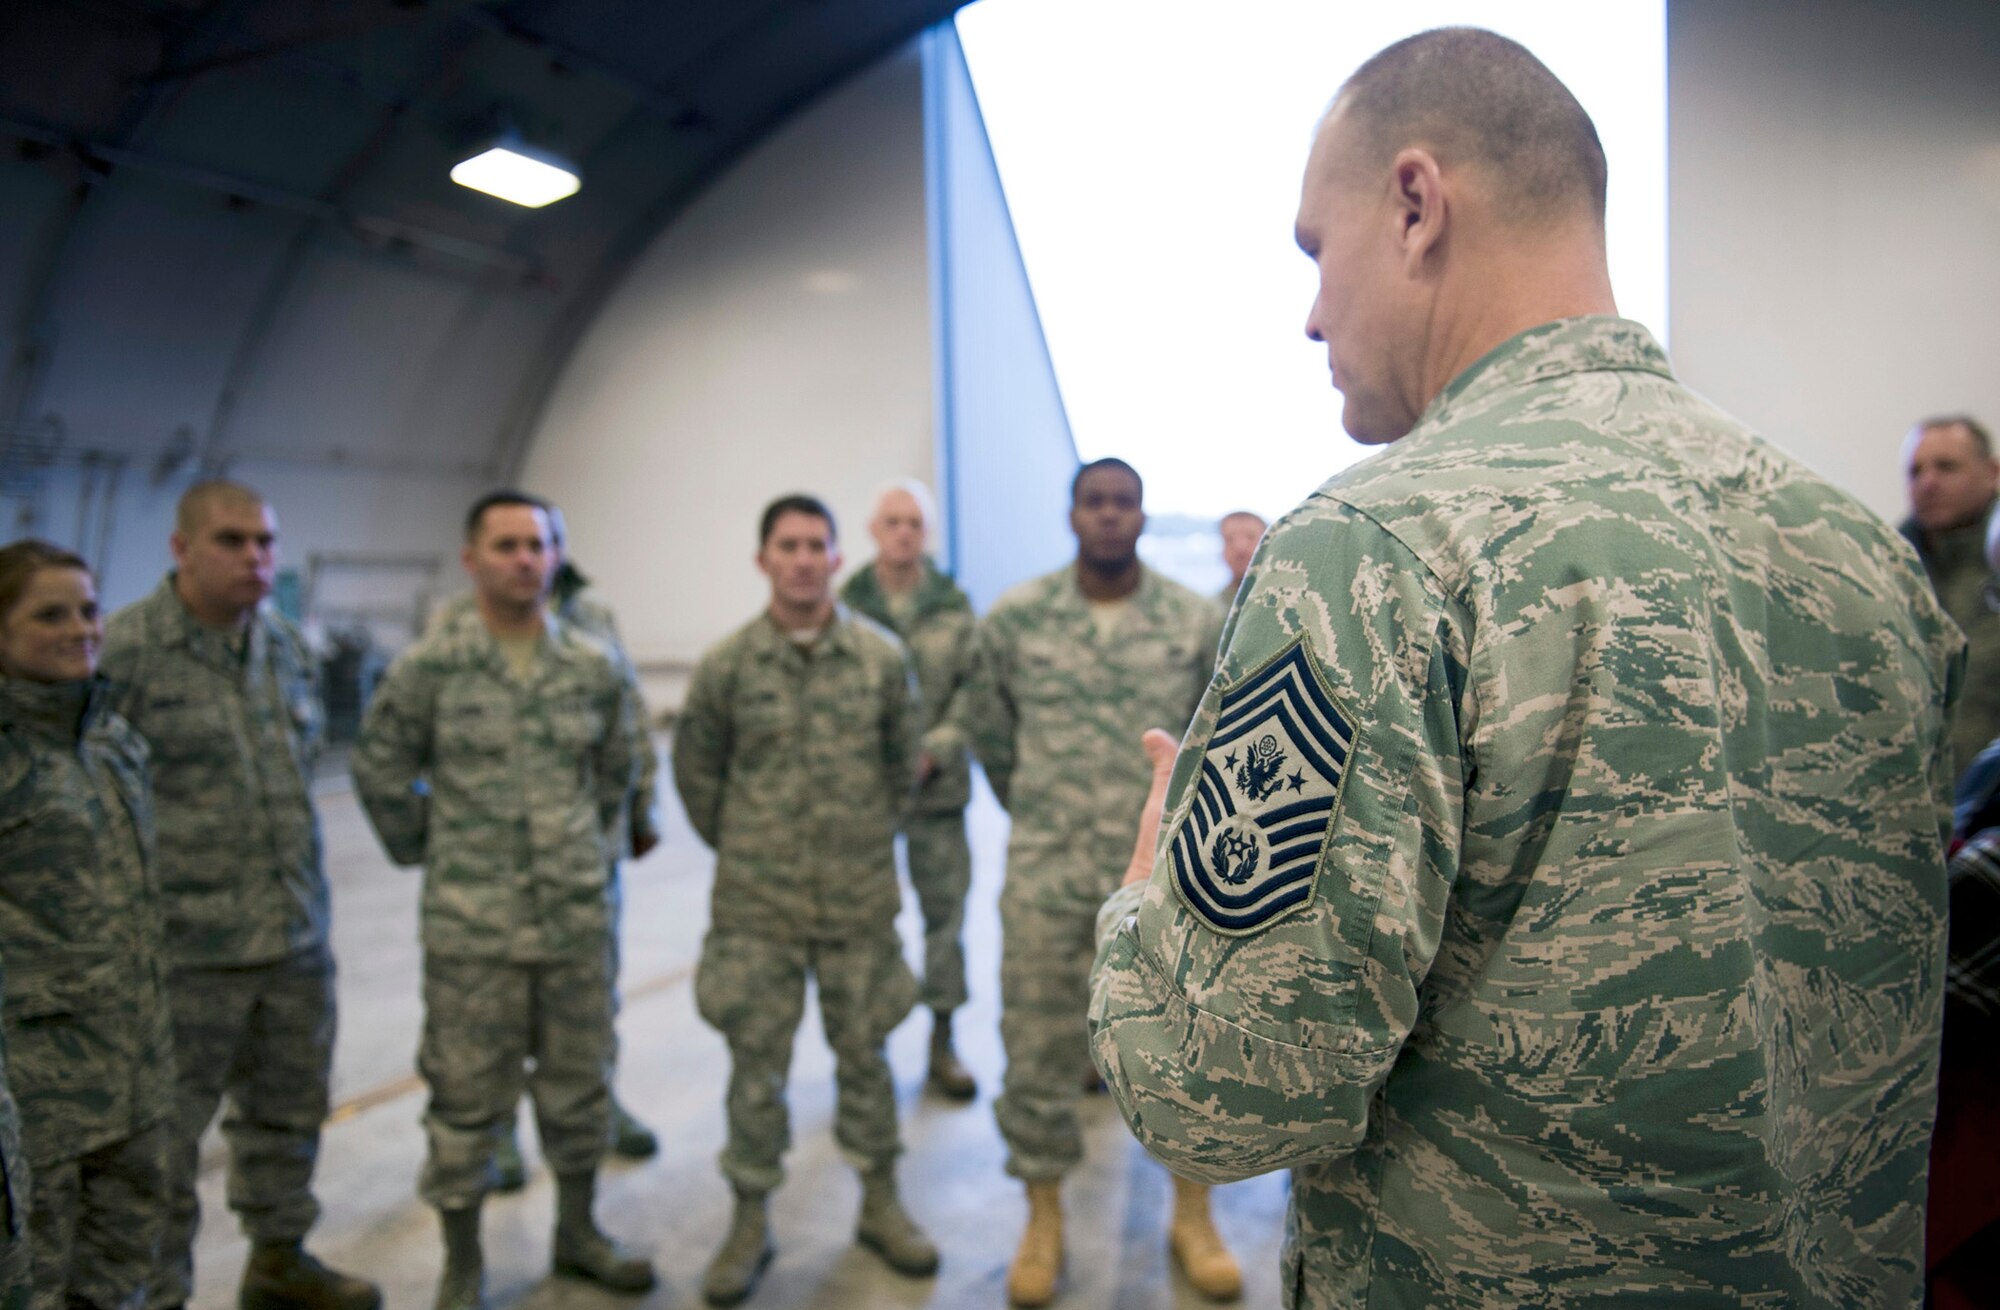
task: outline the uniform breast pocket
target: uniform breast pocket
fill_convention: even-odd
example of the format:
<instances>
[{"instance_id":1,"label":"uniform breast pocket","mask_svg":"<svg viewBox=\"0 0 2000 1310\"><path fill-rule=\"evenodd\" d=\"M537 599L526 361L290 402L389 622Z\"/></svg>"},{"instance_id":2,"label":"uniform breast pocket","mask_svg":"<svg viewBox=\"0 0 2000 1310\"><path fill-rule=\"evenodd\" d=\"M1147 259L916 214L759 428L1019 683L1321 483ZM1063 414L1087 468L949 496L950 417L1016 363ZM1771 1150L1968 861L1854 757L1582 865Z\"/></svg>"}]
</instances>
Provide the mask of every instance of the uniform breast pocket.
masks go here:
<instances>
[{"instance_id":1,"label":"uniform breast pocket","mask_svg":"<svg viewBox=\"0 0 2000 1310\"><path fill-rule=\"evenodd\" d=\"M570 755L581 755L602 738L605 730L605 716L587 702L579 701L554 708L550 716L550 729L551 739L559 750Z\"/></svg>"},{"instance_id":2,"label":"uniform breast pocket","mask_svg":"<svg viewBox=\"0 0 2000 1310\"><path fill-rule=\"evenodd\" d=\"M739 740L749 749L774 744L782 738L790 718L790 708L784 699L774 694L750 693L739 701L732 716L732 726Z\"/></svg>"},{"instance_id":3,"label":"uniform breast pocket","mask_svg":"<svg viewBox=\"0 0 2000 1310\"><path fill-rule=\"evenodd\" d=\"M1016 667L1011 690L1015 701L1029 703L1054 703L1072 700L1080 687L1080 677L1093 657L1089 651L1080 645L1044 637L1023 640L1016 651Z\"/></svg>"},{"instance_id":4,"label":"uniform breast pocket","mask_svg":"<svg viewBox=\"0 0 2000 1310\"><path fill-rule=\"evenodd\" d=\"M439 716L438 737L440 747L447 755L501 755L508 750L511 733L510 717L477 702L442 705Z\"/></svg>"},{"instance_id":5,"label":"uniform breast pocket","mask_svg":"<svg viewBox=\"0 0 2000 1310\"><path fill-rule=\"evenodd\" d=\"M212 760L234 748L234 732L220 705L192 698L155 700L144 709L141 728L156 761Z\"/></svg>"}]
</instances>

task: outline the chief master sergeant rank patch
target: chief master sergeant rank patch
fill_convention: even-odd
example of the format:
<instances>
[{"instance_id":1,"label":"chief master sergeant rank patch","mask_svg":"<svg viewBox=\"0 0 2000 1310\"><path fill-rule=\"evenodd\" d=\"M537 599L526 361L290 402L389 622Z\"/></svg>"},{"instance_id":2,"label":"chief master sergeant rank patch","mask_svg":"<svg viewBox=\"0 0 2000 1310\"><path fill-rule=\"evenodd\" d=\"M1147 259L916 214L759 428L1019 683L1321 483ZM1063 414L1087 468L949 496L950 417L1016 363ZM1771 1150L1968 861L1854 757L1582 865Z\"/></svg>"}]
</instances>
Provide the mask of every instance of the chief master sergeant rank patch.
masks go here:
<instances>
[{"instance_id":1,"label":"chief master sergeant rank patch","mask_svg":"<svg viewBox=\"0 0 2000 1310\"><path fill-rule=\"evenodd\" d=\"M1231 936L1254 933L1313 902L1324 848L1337 813L1350 758L1359 745L1355 725L1334 700L1317 659L1301 637L1221 695L1215 729L1201 763L1200 774L1169 848L1174 886L1188 910L1213 931Z\"/></svg>"}]
</instances>

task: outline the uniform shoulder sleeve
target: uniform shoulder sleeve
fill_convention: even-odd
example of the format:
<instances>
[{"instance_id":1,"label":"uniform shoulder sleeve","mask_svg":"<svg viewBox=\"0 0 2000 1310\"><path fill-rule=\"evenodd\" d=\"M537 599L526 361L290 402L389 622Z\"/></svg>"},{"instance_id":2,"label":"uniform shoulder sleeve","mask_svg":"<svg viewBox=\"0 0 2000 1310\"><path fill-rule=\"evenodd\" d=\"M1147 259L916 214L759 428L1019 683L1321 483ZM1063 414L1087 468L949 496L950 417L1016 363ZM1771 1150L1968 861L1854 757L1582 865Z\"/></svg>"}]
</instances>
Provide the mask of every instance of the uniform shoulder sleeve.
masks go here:
<instances>
[{"instance_id":1,"label":"uniform shoulder sleeve","mask_svg":"<svg viewBox=\"0 0 2000 1310\"><path fill-rule=\"evenodd\" d=\"M351 768L357 796L388 855L399 865L413 865L422 861L427 847L429 809L428 776L432 764L435 723L436 681L432 643L428 638L395 659L370 698L354 747Z\"/></svg>"},{"instance_id":2,"label":"uniform shoulder sleeve","mask_svg":"<svg viewBox=\"0 0 2000 1310\"><path fill-rule=\"evenodd\" d=\"M1178 1173L1219 1182L1355 1149L1366 1132L1370 1104L1417 1019L1420 988L1436 952L1457 863L1466 765L1461 748L1469 627L1464 611L1404 544L1364 513L1320 496L1274 527L1245 584L1221 659L1178 757L1152 880L1108 907L1089 1013L1095 1054L1139 1140Z\"/></svg>"},{"instance_id":3,"label":"uniform shoulder sleeve","mask_svg":"<svg viewBox=\"0 0 2000 1310\"><path fill-rule=\"evenodd\" d=\"M733 698L734 664L738 651L738 640L733 636L703 655L696 668L673 731L670 759L675 785L693 827L702 840L713 847L719 842L722 804L733 739L730 705Z\"/></svg>"},{"instance_id":4,"label":"uniform shoulder sleeve","mask_svg":"<svg viewBox=\"0 0 2000 1310\"><path fill-rule=\"evenodd\" d=\"M145 649L145 624L141 605L135 603L116 611L106 621L99 662L99 672L111 685L111 704L121 712L129 708L135 691L142 680Z\"/></svg>"}]
</instances>

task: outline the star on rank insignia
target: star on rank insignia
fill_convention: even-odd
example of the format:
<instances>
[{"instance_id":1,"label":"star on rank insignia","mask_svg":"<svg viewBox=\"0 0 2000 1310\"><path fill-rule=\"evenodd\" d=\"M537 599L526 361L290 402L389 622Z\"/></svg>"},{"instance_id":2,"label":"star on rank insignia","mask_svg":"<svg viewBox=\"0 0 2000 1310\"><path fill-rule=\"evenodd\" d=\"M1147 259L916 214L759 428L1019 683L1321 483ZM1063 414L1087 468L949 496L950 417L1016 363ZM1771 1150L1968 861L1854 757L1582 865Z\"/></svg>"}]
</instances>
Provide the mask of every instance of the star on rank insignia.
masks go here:
<instances>
[{"instance_id":1,"label":"star on rank insignia","mask_svg":"<svg viewBox=\"0 0 2000 1310\"><path fill-rule=\"evenodd\" d=\"M1318 662L1301 638L1221 694L1216 725L1168 852L1174 886L1188 909L1215 932L1231 935L1251 934L1312 903L1321 857L1339 805L1344 778L1358 745L1356 728L1334 699Z\"/></svg>"}]
</instances>

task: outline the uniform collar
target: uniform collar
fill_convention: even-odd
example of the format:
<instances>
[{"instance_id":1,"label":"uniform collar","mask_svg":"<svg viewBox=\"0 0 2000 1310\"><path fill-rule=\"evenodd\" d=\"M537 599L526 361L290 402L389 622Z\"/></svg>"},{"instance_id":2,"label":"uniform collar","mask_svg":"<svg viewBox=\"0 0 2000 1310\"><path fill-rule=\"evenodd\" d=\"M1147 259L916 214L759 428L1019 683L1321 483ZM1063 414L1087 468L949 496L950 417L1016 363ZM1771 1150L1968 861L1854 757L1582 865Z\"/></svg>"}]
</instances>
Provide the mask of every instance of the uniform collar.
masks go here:
<instances>
[{"instance_id":1,"label":"uniform collar","mask_svg":"<svg viewBox=\"0 0 2000 1310\"><path fill-rule=\"evenodd\" d=\"M444 633L450 642L498 675L511 679L511 669L497 639L485 622L474 596L469 603L450 612L445 622ZM536 667L545 668L559 658L562 650L565 621L545 606L538 650L544 658Z\"/></svg>"},{"instance_id":2,"label":"uniform collar","mask_svg":"<svg viewBox=\"0 0 2000 1310\"><path fill-rule=\"evenodd\" d=\"M1166 593L1162 576L1141 561L1139 585L1131 594L1119 599L1129 605L1132 612L1143 617L1150 625L1162 621L1162 603ZM1091 602L1083 595L1077 577L1078 565L1073 561L1055 575L1054 607L1082 623L1090 623Z\"/></svg>"},{"instance_id":3,"label":"uniform collar","mask_svg":"<svg viewBox=\"0 0 2000 1310\"><path fill-rule=\"evenodd\" d=\"M207 626L196 618L179 595L176 586L177 571L170 570L154 594L153 602L162 619L166 644L177 645L222 668L235 666L239 659L231 644L231 634ZM243 662L254 665L260 660L267 640L265 609L261 605L252 612L245 629L246 649Z\"/></svg>"},{"instance_id":4,"label":"uniform collar","mask_svg":"<svg viewBox=\"0 0 2000 1310\"><path fill-rule=\"evenodd\" d=\"M1926 563L1936 573L1954 573L1962 569L1976 568L1985 572L1985 546L1989 516L1984 514L1973 522L1938 532L1932 532L1922 528L1912 516L1905 521L1901 529L1903 535L1910 540Z\"/></svg>"},{"instance_id":5,"label":"uniform collar","mask_svg":"<svg viewBox=\"0 0 2000 1310\"><path fill-rule=\"evenodd\" d=\"M24 731L27 735L71 747L82 740L101 712L106 699L102 677L50 684L0 676L0 722Z\"/></svg>"},{"instance_id":6,"label":"uniform collar","mask_svg":"<svg viewBox=\"0 0 2000 1310\"><path fill-rule=\"evenodd\" d=\"M931 557L927 555L921 560L919 581L912 595L911 619L920 620L940 611L970 610L970 602L951 576L938 569ZM884 626L896 627L890 612L887 595L881 586L876 566L871 562L856 573L842 589L843 599L855 609Z\"/></svg>"},{"instance_id":7,"label":"uniform collar","mask_svg":"<svg viewBox=\"0 0 2000 1310\"><path fill-rule=\"evenodd\" d=\"M853 611L844 603L835 600L832 617L827 628L809 650L815 658L829 654L852 655L856 650L855 619ZM767 608L750 626L755 639L757 653L764 657L802 656L807 653L778 626Z\"/></svg>"},{"instance_id":8,"label":"uniform collar","mask_svg":"<svg viewBox=\"0 0 2000 1310\"><path fill-rule=\"evenodd\" d=\"M1418 430L1445 425L1466 412L1475 410L1496 393L1575 374L1603 371L1647 372L1671 380L1674 376L1666 354L1643 324L1612 316L1585 316L1555 320L1524 331L1501 343L1458 374L1430 404L1416 425Z\"/></svg>"}]
</instances>

